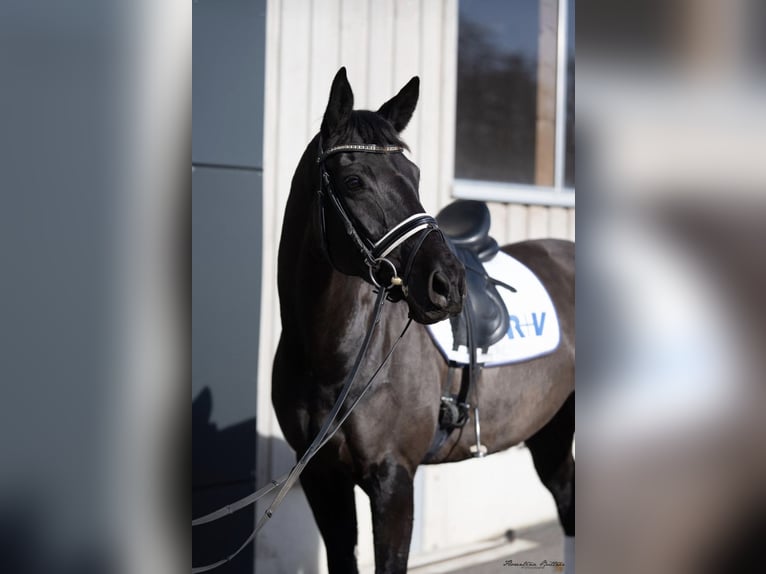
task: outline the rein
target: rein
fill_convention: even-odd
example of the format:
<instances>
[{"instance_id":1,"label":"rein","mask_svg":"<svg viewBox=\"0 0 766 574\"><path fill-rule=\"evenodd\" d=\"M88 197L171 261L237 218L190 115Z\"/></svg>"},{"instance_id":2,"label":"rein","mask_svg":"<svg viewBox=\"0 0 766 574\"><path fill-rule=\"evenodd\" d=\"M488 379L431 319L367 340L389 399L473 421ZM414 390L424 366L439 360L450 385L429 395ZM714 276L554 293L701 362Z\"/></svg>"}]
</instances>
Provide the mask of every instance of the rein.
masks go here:
<instances>
[{"instance_id":1,"label":"rein","mask_svg":"<svg viewBox=\"0 0 766 574\"><path fill-rule=\"evenodd\" d=\"M408 290L405 281L409 276L415 256L428 235L438 229L435 218L423 213L417 213L402 221L374 243L359 233L337 194L333 191L325 164L326 157L336 153L349 152L380 153L400 153L404 148L396 146L359 145L355 144L336 146L322 153L320 140L317 162L320 166L320 212L323 246L333 267L327 244L324 210L327 199L342 219L347 233L362 255L364 263L368 268L371 281L377 288L373 313L360 349L335 403L317 435L298 461L289 472L253 493L210 513L192 520L192 527L214 521L229 515L258 501L281 485L281 489L244 542L230 556L211 564L191 569L192 574L198 574L212 570L229 562L248 545L271 518L314 455L335 435L367 392L381 370L386 364L412 323L411 316L402 331L361 391L338 420L339 414L349 394L364 357L369 347L373 332L380 321L382 308L386 300L396 300L389 292L398 286L406 298ZM400 277L395 266L387 257L395 248L422 231L422 233L405 266L404 280ZM384 264L390 267L393 274L387 287L382 287L376 275Z\"/></svg>"},{"instance_id":2,"label":"rein","mask_svg":"<svg viewBox=\"0 0 766 574\"><path fill-rule=\"evenodd\" d=\"M272 481L266 486L239 500L210 513L192 520L192 526L208 523L229 515L254 503L281 485L282 487L270 505L259 520L254 529L242 544L231 554L222 560L203 566L191 568L192 574L197 574L209 571L231 561L248 545L269 520L314 455L335 435L367 392L381 370L385 365L404 336L412 322L410 318L388 352L358 395L338 421L334 424L346 399L366 353L374 330L380 321L381 311L386 298L386 290L380 288L377 292L373 314L360 350L332 409L319 432L299 460L288 473Z\"/></svg>"}]
</instances>

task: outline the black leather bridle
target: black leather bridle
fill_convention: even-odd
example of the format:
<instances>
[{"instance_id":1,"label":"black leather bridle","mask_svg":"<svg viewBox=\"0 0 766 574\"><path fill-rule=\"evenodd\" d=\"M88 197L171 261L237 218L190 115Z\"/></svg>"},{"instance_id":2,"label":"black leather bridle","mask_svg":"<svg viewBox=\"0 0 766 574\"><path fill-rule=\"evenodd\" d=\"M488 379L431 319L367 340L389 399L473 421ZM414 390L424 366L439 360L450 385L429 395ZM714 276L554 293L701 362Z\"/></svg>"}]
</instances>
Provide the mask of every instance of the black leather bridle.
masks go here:
<instances>
[{"instance_id":1,"label":"black leather bridle","mask_svg":"<svg viewBox=\"0 0 766 574\"><path fill-rule=\"evenodd\" d=\"M326 165L327 158L338 153L372 153L381 154L400 153L404 151L404 147L392 145L385 146L370 144L350 144L334 146L323 152L321 136L318 143L317 162L319 166L320 180L318 193L319 197L319 215L322 239L322 248L331 264L337 271L337 267L333 262L328 245L325 213L328 203L341 218L347 234L358 251L368 271L371 282L377 287L382 287L377 273L385 266L391 272L390 285L382 285L387 289L399 287L404 298L408 295L407 281L415 255L422 245L427 235L434 231L441 233L434 218L423 212L413 214L399 223L375 241L359 231L345 206L342 198L334 191ZM396 267L387 256L408 239L421 233L418 243L411 253L402 277Z\"/></svg>"}]
</instances>

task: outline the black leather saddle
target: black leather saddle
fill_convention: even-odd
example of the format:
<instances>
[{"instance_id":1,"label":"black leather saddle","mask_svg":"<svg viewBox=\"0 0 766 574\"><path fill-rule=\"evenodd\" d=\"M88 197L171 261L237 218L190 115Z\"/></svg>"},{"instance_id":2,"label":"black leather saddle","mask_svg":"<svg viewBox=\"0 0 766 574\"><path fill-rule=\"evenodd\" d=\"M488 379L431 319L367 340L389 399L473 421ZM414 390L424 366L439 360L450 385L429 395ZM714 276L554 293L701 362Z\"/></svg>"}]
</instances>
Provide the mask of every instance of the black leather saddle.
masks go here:
<instances>
[{"instance_id":1,"label":"black leather saddle","mask_svg":"<svg viewBox=\"0 0 766 574\"><path fill-rule=\"evenodd\" d=\"M482 261L489 261L500 249L497 243L489 234L491 220L489 210L484 202L470 200L458 200L441 209L436 218L439 226L454 247L473 253Z\"/></svg>"},{"instance_id":2,"label":"black leather saddle","mask_svg":"<svg viewBox=\"0 0 766 574\"><path fill-rule=\"evenodd\" d=\"M465 266L467 294L463 313L450 319L453 332L454 350L460 345L466 346L471 353L476 349L480 349L484 352L506 334L509 324L509 315L497 289L497 283L488 277L481 262L490 260L500 250L497 242L489 236L490 220L489 210L483 202L468 200L458 200L443 208L436 217L438 225L448 239L457 256ZM472 336L469 340L469 324L472 329Z\"/></svg>"}]
</instances>

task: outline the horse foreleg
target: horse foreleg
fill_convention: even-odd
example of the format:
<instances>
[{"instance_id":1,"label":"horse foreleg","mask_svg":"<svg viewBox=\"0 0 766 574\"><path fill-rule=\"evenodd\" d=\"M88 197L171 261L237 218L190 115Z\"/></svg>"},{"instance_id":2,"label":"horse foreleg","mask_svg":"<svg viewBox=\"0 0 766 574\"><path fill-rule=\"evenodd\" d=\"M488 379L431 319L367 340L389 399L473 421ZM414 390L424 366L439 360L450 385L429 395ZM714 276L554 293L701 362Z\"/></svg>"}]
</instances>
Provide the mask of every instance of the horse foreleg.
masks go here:
<instances>
[{"instance_id":1,"label":"horse foreleg","mask_svg":"<svg viewBox=\"0 0 766 574\"><path fill-rule=\"evenodd\" d=\"M575 407L574 393L572 393L558 412L545 426L526 442L532 455L535 468L542 482L551 493L555 500L561 525L565 535L565 573L574 574L575 498L575 464L572 452L575 419L574 415Z\"/></svg>"},{"instance_id":2,"label":"horse foreleg","mask_svg":"<svg viewBox=\"0 0 766 574\"><path fill-rule=\"evenodd\" d=\"M412 531L413 509L413 478L411 472L403 466L391 461L385 461L371 466L362 485L370 499L373 528L376 574L406 573Z\"/></svg>"},{"instance_id":3,"label":"horse foreleg","mask_svg":"<svg viewBox=\"0 0 766 574\"><path fill-rule=\"evenodd\" d=\"M310 463L301 476L301 483L324 541L327 553L328 569L331 574L357 574L358 570L355 551L357 543L357 522L353 480L349 474L340 470L332 470Z\"/></svg>"}]
</instances>

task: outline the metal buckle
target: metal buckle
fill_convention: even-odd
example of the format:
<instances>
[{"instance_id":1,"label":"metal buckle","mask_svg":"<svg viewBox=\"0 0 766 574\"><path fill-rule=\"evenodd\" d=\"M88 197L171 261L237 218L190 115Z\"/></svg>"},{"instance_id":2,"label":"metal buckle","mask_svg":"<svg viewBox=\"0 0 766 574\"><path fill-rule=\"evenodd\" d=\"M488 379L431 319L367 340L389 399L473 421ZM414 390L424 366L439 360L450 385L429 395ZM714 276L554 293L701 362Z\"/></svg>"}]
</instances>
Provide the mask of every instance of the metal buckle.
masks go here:
<instances>
[{"instance_id":1,"label":"metal buckle","mask_svg":"<svg viewBox=\"0 0 766 574\"><path fill-rule=\"evenodd\" d=\"M405 287L402 280L398 275L395 265L388 259L381 257L368 262L369 275L372 282L377 288L382 288L381 284L376 280L375 273L380 267L380 263L387 263L390 267L393 273L390 284L385 289L395 286L400 286L404 289Z\"/></svg>"}]
</instances>

